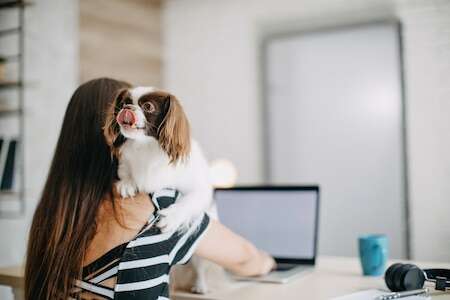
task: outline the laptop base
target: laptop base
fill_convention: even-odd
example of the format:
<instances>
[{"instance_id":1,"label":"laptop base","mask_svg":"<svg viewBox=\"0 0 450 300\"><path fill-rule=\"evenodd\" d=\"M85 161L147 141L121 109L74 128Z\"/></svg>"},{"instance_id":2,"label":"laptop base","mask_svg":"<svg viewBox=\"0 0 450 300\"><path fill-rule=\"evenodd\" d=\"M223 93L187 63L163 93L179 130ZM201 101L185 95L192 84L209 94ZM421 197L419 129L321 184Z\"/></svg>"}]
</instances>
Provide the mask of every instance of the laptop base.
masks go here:
<instances>
[{"instance_id":1,"label":"laptop base","mask_svg":"<svg viewBox=\"0 0 450 300\"><path fill-rule=\"evenodd\" d=\"M277 283L286 283L295 278L301 276L305 275L313 271L315 267L311 266L300 265L300 266L293 267L287 270L273 271L268 274L263 276L251 277L232 276L234 279L244 281L254 281L258 282Z\"/></svg>"}]
</instances>

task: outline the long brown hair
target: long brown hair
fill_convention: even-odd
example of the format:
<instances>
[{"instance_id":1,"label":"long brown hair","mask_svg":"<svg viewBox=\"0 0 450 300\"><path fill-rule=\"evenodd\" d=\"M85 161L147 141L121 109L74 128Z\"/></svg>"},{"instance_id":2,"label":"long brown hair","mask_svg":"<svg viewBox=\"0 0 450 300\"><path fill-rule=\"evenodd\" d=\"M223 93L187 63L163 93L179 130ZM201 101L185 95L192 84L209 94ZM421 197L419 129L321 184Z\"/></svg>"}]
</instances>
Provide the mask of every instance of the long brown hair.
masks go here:
<instances>
[{"instance_id":1,"label":"long brown hair","mask_svg":"<svg viewBox=\"0 0 450 300\"><path fill-rule=\"evenodd\" d=\"M81 276L84 255L96 231L95 221L98 209L102 201L113 201L112 187L117 171L117 162L111 158L110 150L105 140L102 128L105 122L105 112L119 90L131 86L127 83L105 78L90 81L80 86L74 93L67 108L51 166L41 198L35 211L29 235L25 273L25 299L30 300L68 299L75 280Z\"/></svg>"}]
</instances>

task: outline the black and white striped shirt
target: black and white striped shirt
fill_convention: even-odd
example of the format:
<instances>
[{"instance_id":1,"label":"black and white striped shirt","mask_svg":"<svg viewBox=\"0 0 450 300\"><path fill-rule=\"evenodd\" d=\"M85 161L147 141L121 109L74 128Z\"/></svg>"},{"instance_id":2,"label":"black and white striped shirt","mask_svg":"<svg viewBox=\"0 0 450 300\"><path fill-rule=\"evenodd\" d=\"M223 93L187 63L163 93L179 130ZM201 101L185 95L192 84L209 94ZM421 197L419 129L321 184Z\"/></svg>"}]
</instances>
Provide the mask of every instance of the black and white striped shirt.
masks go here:
<instances>
[{"instance_id":1,"label":"black and white striped shirt","mask_svg":"<svg viewBox=\"0 0 450 300\"><path fill-rule=\"evenodd\" d=\"M158 211L174 203L179 195L176 190L165 189L153 194L151 198L155 206L155 212L147 224L136 237L127 243L120 245L109 251L101 257L85 267L83 271L83 279L76 282L76 287L73 291L72 297L78 299L113 299L117 300L128 299L150 299L167 300L169 296L169 272L171 267L176 264L185 264L192 256L197 243L209 224L209 217L205 214L198 218L186 232L174 232L162 233L154 224L159 219Z\"/></svg>"}]
</instances>

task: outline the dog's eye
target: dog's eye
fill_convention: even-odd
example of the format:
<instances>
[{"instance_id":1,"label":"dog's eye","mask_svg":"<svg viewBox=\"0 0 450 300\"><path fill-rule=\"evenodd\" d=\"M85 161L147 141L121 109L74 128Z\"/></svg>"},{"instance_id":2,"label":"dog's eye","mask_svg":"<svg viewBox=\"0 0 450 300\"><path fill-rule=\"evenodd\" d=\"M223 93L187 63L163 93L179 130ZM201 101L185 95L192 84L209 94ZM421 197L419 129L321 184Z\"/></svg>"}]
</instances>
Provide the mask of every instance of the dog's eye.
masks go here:
<instances>
[{"instance_id":1,"label":"dog's eye","mask_svg":"<svg viewBox=\"0 0 450 300\"><path fill-rule=\"evenodd\" d=\"M146 103L142 104L142 109L146 112L151 113L155 112L155 107L152 103L148 102L144 102Z\"/></svg>"}]
</instances>

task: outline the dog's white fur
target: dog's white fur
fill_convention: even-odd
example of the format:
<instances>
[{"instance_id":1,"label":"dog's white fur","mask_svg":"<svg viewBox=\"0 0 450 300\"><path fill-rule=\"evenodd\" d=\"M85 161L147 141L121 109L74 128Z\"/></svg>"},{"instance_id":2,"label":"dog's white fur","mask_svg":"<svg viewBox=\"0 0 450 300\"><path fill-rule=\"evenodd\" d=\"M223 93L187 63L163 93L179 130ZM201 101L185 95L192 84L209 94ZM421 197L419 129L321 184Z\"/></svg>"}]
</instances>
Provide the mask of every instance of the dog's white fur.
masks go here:
<instances>
[{"instance_id":1,"label":"dog's white fur","mask_svg":"<svg viewBox=\"0 0 450 300\"><path fill-rule=\"evenodd\" d=\"M158 142L152 137L137 139L128 139L122 146L120 150L120 157L118 173L120 179L117 183L118 190L122 196L126 197L134 195L138 191L148 193L153 193L164 188L175 188L182 194L176 203L160 211L162 218L158 223L158 227L163 231L173 231L179 228L186 228L194 218L204 212L208 208L212 201L212 190L209 181L208 165L198 144L192 140L190 156L184 161L180 161L175 164L169 164L170 160L168 156L161 148ZM126 133L123 133L126 138Z\"/></svg>"},{"instance_id":2,"label":"dog's white fur","mask_svg":"<svg viewBox=\"0 0 450 300\"><path fill-rule=\"evenodd\" d=\"M176 203L160 211L161 219L157 225L164 232L180 229L186 229L191 221L209 208L212 202L212 188L210 182L208 164L199 145L195 140L191 140L191 149L189 155L184 159L171 164L168 155L160 146L157 140L153 137L146 135L143 130L134 128L124 128L120 126L121 132L127 139L120 149L120 156L118 172L119 180L116 187L123 197L133 196L137 192L152 193L164 188L176 188L181 194ZM137 102L141 96L156 90L151 87L137 87L130 90L131 96L137 119L137 127L143 127L146 121L145 116Z\"/></svg>"}]
</instances>

